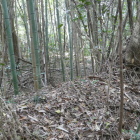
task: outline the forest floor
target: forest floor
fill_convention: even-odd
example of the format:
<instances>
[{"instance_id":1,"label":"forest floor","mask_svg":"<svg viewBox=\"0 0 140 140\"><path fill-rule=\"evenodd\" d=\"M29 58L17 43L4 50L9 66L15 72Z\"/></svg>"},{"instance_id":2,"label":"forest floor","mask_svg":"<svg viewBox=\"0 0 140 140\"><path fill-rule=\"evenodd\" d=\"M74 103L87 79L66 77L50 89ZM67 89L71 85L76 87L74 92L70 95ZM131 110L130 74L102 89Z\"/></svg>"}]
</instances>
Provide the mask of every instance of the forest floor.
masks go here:
<instances>
[{"instance_id":1,"label":"forest floor","mask_svg":"<svg viewBox=\"0 0 140 140\"><path fill-rule=\"evenodd\" d=\"M78 79L74 81L70 81L63 83L57 83L56 87L51 86L44 87L37 92L39 93L31 92L25 92L17 96L13 96L8 99L0 98L1 107L0 114L0 121L1 125L0 136L0 140L66 140L131 140L140 140L140 133L136 134L137 129L140 117L140 78L134 83L129 81L129 79L125 79L124 86L124 108L123 131L121 136L118 131L120 98L119 76L111 76L107 73L103 73L99 75L91 75L87 77Z\"/></svg>"}]
</instances>

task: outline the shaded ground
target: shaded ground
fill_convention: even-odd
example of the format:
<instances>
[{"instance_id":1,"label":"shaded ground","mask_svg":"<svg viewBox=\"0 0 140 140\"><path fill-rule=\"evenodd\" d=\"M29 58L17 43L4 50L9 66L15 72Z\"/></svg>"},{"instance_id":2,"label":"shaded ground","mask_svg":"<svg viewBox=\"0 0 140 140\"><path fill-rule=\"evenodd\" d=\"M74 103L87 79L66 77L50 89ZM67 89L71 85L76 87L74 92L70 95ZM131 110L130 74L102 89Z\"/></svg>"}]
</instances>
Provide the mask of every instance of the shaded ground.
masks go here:
<instances>
[{"instance_id":1,"label":"shaded ground","mask_svg":"<svg viewBox=\"0 0 140 140\"><path fill-rule=\"evenodd\" d=\"M81 79L75 81L58 84L56 88L50 86L46 88L41 89L38 93L25 93L21 95L14 97L14 96L10 99L1 99L1 113L0 111L1 119L1 128L4 129L0 131L1 135L1 140L13 140L51 140L105 140L128 140L134 138L137 136L137 140L140 140L140 133L139 135L135 133L137 128L140 117L140 90L139 86L140 80L135 85L125 82L124 105L123 133L121 137L118 131L119 111L120 99L119 82L119 78L115 76L108 78L109 76L105 74L95 76L89 76L89 78L85 78Z\"/></svg>"}]
</instances>

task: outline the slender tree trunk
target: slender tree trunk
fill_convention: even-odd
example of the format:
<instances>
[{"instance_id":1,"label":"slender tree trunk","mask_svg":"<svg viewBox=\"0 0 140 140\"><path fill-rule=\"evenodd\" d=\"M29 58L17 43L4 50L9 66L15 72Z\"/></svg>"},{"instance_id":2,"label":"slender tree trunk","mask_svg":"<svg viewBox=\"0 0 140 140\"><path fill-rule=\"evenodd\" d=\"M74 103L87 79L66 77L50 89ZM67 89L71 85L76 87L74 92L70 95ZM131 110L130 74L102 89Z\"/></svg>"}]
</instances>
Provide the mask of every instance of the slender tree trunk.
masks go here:
<instances>
[{"instance_id":1,"label":"slender tree trunk","mask_svg":"<svg viewBox=\"0 0 140 140\"><path fill-rule=\"evenodd\" d=\"M117 6L117 8L116 12L115 17L112 28L112 33L110 41L108 50L107 55L107 59L109 57L111 50L112 46L113 48L113 41L114 43L113 39L114 41L114 36L115 32L114 34L115 31L117 19L118 15L117 17L119 10L119 6Z\"/></svg>"},{"instance_id":2,"label":"slender tree trunk","mask_svg":"<svg viewBox=\"0 0 140 140\"><path fill-rule=\"evenodd\" d=\"M9 2L9 8L10 14L9 12L10 18L11 22L10 20L12 30L12 34L13 42L14 51L16 64L18 65L19 61L19 56L20 58L19 51L19 44L17 35L15 27L14 20L15 15L14 6L15 2L14 2L11 0Z\"/></svg>"},{"instance_id":3,"label":"slender tree trunk","mask_svg":"<svg viewBox=\"0 0 140 140\"><path fill-rule=\"evenodd\" d=\"M95 42L95 46L98 46L99 45L98 36L98 23L97 10L97 4L96 0L94 0L94 4L92 1L93 13L93 22L94 34Z\"/></svg>"},{"instance_id":4,"label":"slender tree trunk","mask_svg":"<svg viewBox=\"0 0 140 140\"><path fill-rule=\"evenodd\" d=\"M124 30L127 22L128 16L128 12L127 12L124 19L122 26L122 33ZM112 53L113 51L113 54L117 52L118 54L119 50L119 42L117 42L117 47L115 48L114 46ZM119 34L119 32L116 33Z\"/></svg>"},{"instance_id":5,"label":"slender tree trunk","mask_svg":"<svg viewBox=\"0 0 140 140\"><path fill-rule=\"evenodd\" d=\"M39 9L39 4L40 6L39 1L40 0L33 0L34 5L34 9L36 14L35 17L36 15L36 23L35 23L37 27L37 29L36 29L38 33L38 40L39 38L38 43L40 45L38 45L40 48L39 56L42 52L41 50L43 50L42 42L43 42L42 38L43 40L41 29L41 17L39 13L39 10L41 11L41 8ZM30 1L31 0L29 0L29 1ZM42 58L41 57L41 59L42 59Z\"/></svg>"},{"instance_id":6,"label":"slender tree trunk","mask_svg":"<svg viewBox=\"0 0 140 140\"><path fill-rule=\"evenodd\" d=\"M45 60L46 74L46 81L48 81L48 77L49 71L48 73L49 61L49 48L48 50L49 46L48 44L49 44L48 30L48 8L47 10L48 4L48 0L45 0L45 22L46 20L45 24L46 22L45 26L45 30L46 40L44 48L45 46L44 50L45 48Z\"/></svg>"},{"instance_id":7,"label":"slender tree trunk","mask_svg":"<svg viewBox=\"0 0 140 140\"><path fill-rule=\"evenodd\" d=\"M81 17L81 13L80 12L77 7L78 7L76 1L74 0L72 0L75 5L75 7L77 11L79 17ZM80 19L84 29L85 33L87 33L86 25L85 24L83 19L81 18Z\"/></svg>"},{"instance_id":8,"label":"slender tree trunk","mask_svg":"<svg viewBox=\"0 0 140 140\"><path fill-rule=\"evenodd\" d=\"M28 60L32 61L31 60L31 54L30 56L31 50L30 38L29 33L29 29L27 17L27 13L25 7L25 2L26 1L22 0L23 10L24 15L23 19L26 33L27 38L28 50Z\"/></svg>"},{"instance_id":9,"label":"slender tree trunk","mask_svg":"<svg viewBox=\"0 0 140 140\"><path fill-rule=\"evenodd\" d=\"M7 4L7 0L2 0L2 5L4 13L4 19L6 31L7 40L8 44L8 47L10 59L11 70L13 83L14 87L14 92L16 96L19 92L18 89L18 83L17 76L16 67L14 53L13 41L12 37L12 33L10 21L9 17Z\"/></svg>"},{"instance_id":10,"label":"slender tree trunk","mask_svg":"<svg viewBox=\"0 0 140 140\"><path fill-rule=\"evenodd\" d=\"M92 32L93 28L92 30L91 20L88 8L87 10L87 14L88 26L88 31L89 35L88 35L90 39L93 38L92 33L93 35L93 30ZM90 44L91 57L92 69L94 74L95 70L95 66L94 57L94 53L93 50L95 49L93 49L95 45L93 47L94 42L92 41L92 42L90 40L89 44ZM93 44L91 43L93 42Z\"/></svg>"},{"instance_id":11,"label":"slender tree trunk","mask_svg":"<svg viewBox=\"0 0 140 140\"><path fill-rule=\"evenodd\" d=\"M47 87L48 75L48 63L47 56L46 52L47 54L46 49L46 45L47 41L46 43L45 30L46 32L45 27L46 29L45 24L46 24L45 21L45 17L44 19L46 12L45 14L44 1L40 1L41 5L41 16L42 14L41 19L42 17L41 22L42 26L41 24L42 29L41 27L42 31L41 29L42 38L41 41L42 39L41 44L41 45L43 48L41 49L45 50L41 52L43 55L41 59L43 59L43 65L42 63L43 66L43 70L45 71L44 78L45 84ZM46 8L47 6L46 3L47 4L45 0L45 2Z\"/></svg>"},{"instance_id":12,"label":"slender tree trunk","mask_svg":"<svg viewBox=\"0 0 140 140\"><path fill-rule=\"evenodd\" d=\"M120 104L120 117L119 124L119 128L118 128L120 133L122 133L122 129L123 119L123 110L124 96L124 87L123 83L124 85L123 80L123 65L122 50L122 11L121 0L119 0L119 20L120 18L119 27L119 51L120 65L120 101L121 99Z\"/></svg>"},{"instance_id":13,"label":"slender tree trunk","mask_svg":"<svg viewBox=\"0 0 140 140\"><path fill-rule=\"evenodd\" d=\"M70 49L70 75L72 81L73 79L73 50L72 37L72 31L70 27L70 24L69 13L66 15L67 17L68 31L69 47ZM65 0L66 10L66 11L70 10L68 8L68 2L69 1Z\"/></svg>"},{"instance_id":14,"label":"slender tree trunk","mask_svg":"<svg viewBox=\"0 0 140 140\"><path fill-rule=\"evenodd\" d=\"M30 23L31 37L32 43L31 43L33 47L32 48L32 56L33 72L34 82L35 88L34 86L35 90L38 90L41 86L40 70L40 66L39 51L39 47L38 36L36 20L35 11L35 3L33 3L33 0L27 0L27 6L29 14L30 19Z\"/></svg>"},{"instance_id":15,"label":"slender tree trunk","mask_svg":"<svg viewBox=\"0 0 140 140\"><path fill-rule=\"evenodd\" d=\"M63 56L62 43L61 36L61 32L60 21L59 17L60 19L59 13L58 0L56 0L56 6L57 20L57 25L58 31L59 43L60 57L61 61L62 73L63 81L65 81L65 70Z\"/></svg>"},{"instance_id":16,"label":"slender tree trunk","mask_svg":"<svg viewBox=\"0 0 140 140\"><path fill-rule=\"evenodd\" d=\"M128 9L129 17L129 22L130 26L131 34L133 33L133 15L132 4L132 0L127 0Z\"/></svg>"}]
</instances>

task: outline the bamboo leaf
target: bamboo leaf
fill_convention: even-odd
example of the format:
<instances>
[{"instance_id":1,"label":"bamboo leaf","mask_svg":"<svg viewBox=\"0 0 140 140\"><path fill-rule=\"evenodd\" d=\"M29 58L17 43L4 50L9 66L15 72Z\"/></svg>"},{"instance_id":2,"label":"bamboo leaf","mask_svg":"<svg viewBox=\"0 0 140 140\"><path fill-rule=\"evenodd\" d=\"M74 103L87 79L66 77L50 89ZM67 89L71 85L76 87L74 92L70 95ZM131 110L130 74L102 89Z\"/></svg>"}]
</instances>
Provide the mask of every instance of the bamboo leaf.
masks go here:
<instances>
[{"instance_id":1,"label":"bamboo leaf","mask_svg":"<svg viewBox=\"0 0 140 140\"><path fill-rule=\"evenodd\" d=\"M58 28L60 28L64 25L62 24L60 24L59 23Z\"/></svg>"}]
</instances>

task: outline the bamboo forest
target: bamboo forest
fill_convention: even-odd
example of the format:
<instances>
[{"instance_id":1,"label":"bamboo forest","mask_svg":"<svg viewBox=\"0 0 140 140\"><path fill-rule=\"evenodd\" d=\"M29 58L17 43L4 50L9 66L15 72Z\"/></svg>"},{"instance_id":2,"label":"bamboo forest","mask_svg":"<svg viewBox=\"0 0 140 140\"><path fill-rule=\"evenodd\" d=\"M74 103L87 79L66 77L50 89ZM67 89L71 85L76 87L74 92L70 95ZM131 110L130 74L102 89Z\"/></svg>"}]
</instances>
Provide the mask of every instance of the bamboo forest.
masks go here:
<instances>
[{"instance_id":1,"label":"bamboo forest","mask_svg":"<svg viewBox=\"0 0 140 140\"><path fill-rule=\"evenodd\" d=\"M140 0L0 0L0 106L0 140L140 140L140 47Z\"/></svg>"}]
</instances>

